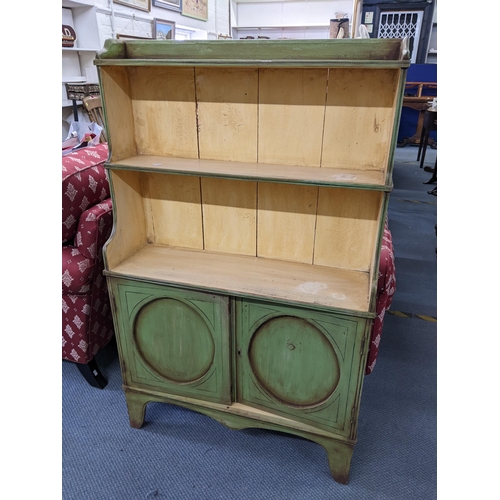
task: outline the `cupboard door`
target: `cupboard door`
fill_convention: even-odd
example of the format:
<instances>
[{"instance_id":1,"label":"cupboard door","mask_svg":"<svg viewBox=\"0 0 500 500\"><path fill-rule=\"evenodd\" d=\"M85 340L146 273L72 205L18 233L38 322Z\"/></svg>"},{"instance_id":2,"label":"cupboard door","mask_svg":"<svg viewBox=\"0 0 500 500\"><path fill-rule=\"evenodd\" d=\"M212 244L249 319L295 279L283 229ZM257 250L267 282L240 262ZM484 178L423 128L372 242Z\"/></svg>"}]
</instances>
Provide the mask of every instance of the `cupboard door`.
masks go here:
<instances>
[{"instance_id":1,"label":"cupboard door","mask_svg":"<svg viewBox=\"0 0 500 500\"><path fill-rule=\"evenodd\" d=\"M305 309L264 303L250 300L236 300L236 356L237 400L242 403L251 406L351 438L355 438L357 410L362 381L365 356L363 340L367 331L368 321L363 318L353 318Z\"/></svg>"},{"instance_id":2,"label":"cupboard door","mask_svg":"<svg viewBox=\"0 0 500 500\"><path fill-rule=\"evenodd\" d=\"M111 284L117 329L116 336L121 355L124 386L148 389L227 404L230 402L229 301L227 297L116 278L108 278Z\"/></svg>"}]
</instances>

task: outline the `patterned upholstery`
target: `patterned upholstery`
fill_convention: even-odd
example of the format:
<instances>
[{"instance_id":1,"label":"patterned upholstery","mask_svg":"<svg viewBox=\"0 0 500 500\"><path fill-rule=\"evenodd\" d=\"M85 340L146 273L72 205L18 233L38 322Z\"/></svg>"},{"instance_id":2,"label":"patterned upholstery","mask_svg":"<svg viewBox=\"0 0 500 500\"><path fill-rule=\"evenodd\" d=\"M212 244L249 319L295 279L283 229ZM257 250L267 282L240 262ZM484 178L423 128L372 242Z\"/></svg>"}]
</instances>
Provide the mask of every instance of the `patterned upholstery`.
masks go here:
<instances>
[{"instance_id":1,"label":"patterned upholstery","mask_svg":"<svg viewBox=\"0 0 500 500\"><path fill-rule=\"evenodd\" d=\"M379 349L385 312L389 309L396 289L395 260L391 233L386 220L383 236L379 267L377 297L376 311L377 315L374 321L371 334L369 350L365 374L370 374L374 369Z\"/></svg>"},{"instance_id":2,"label":"patterned upholstery","mask_svg":"<svg viewBox=\"0 0 500 500\"><path fill-rule=\"evenodd\" d=\"M85 364L92 360L96 353L110 341L114 333L106 281L102 274L104 266L102 248L109 237L112 229L112 208L107 173L103 166L108 156L107 144L83 148L62 157L62 359Z\"/></svg>"}]
</instances>

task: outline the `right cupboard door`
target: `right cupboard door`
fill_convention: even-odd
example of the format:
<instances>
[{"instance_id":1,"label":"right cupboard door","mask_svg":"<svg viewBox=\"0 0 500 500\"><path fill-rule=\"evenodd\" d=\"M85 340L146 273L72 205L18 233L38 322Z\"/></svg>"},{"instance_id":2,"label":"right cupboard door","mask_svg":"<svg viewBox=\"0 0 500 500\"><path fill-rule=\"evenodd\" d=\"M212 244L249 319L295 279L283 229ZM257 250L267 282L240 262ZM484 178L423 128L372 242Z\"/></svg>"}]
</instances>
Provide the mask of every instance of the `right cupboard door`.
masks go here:
<instances>
[{"instance_id":1,"label":"right cupboard door","mask_svg":"<svg viewBox=\"0 0 500 500\"><path fill-rule=\"evenodd\" d=\"M236 398L240 403L257 408L350 438L355 438L358 405L363 377L365 357L363 338L368 334L369 320L362 318L354 318L302 308L249 300L237 299L235 308L236 342L236 375L237 381Z\"/></svg>"}]
</instances>

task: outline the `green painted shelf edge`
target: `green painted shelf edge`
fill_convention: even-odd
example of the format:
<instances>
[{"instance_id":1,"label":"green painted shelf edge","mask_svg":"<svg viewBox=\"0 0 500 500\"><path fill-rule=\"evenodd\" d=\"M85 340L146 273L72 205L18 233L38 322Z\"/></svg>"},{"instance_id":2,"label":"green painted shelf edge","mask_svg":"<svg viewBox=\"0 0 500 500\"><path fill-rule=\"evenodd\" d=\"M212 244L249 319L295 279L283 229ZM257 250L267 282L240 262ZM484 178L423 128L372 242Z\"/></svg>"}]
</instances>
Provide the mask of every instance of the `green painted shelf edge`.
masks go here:
<instances>
[{"instance_id":1,"label":"green painted shelf edge","mask_svg":"<svg viewBox=\"0 0 500 500\"><path fill-rule=\"evenodd\" d=\"M237 170L229 171L223 173L200 169L189 171L174 168L166 169L151 167L139 167L126 164L127 160L123 160L119 163L107 162L103 165L107 170L125 170L146 172L176 175L185 175L190 176L240 180L244 181L265 182L270 182L284 184L309 185L323 187L333 187L351 189L373 190L387 192L391 192L394 186L391 180L387 184L364 183L356 182L349 180L329 181L325 180L297 178L291 177L287 178L274 175L252 175L240 174ZM267 164L262 164L256 163L256 166L264 169ZM297 167L304 169L320 167ZM334 169L330 169L333 177L335 174ZM337 176L342 179L342 172ZM291 166L282 165L285 169ZM291 168L297 168L295 165ZM206 161L207 165L210 160Z\"/></svg>"},{"instance_id":2,"label":"green painted shelf edge","mask_svg":"<svg viewBox=\"0 0 500 500\"><path fill-rule=\"evenodd\" d=\"M407 38L402 39L336 39L314 40L216 40L191 41L106 40L103 49L97 53L94 62L97 66L125 65L130 66L164 65L181 66L233 66L256 67L353 67L408 68L410 64L410 57Z\"/></svg>"}]
</instances>

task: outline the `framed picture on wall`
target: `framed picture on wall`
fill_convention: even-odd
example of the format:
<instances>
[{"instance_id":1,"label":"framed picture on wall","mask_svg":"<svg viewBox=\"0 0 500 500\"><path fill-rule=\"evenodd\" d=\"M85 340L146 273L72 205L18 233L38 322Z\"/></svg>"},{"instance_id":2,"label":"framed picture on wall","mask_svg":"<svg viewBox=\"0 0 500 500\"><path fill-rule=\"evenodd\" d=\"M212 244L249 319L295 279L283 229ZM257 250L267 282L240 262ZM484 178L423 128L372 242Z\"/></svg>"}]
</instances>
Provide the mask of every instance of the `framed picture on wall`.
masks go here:
<instances>
[{"instance_id":1,"label":"framed picture on wall","mask_svg":"<svg viewBox=\"0 0 500 500\"><path fill-rule=\"evenodd\" d=\"M144 11L149 12L151 8L151 0L113 0L113 3L124 5L133 8Z\"/></svg>"},{"instance_id":2,"label":"framed picture on wall","mask_svg":"<svg viewBox=\"0 0 500 500\"><path fill-rule=\"evenodd\" d=\"M155 18L153 24L153 38L159 40L175 40L175 22L164 20L159 19Z\"/></svg>"},{"instance_id":3,"label":"framed picture on wall","mask_svg":"<svg viewBox=\"0 0 500 500\"><path fill-rule=\"evenodd\" d=\"M183 11L182 10L182 0L152 0L153 2L153 6L159 7L179 12Z\"/></svg>"},{"instance_id":4,"label":"framed picture on wall","mask_svg":"<svg viewBox=\"0 0 500 500\"><path fill-rule=\"evenodd\" d=\"M208 19L208 15L207 0L182 0L182 15L198 19L205 21Z\"/></svg>"}]
</instances>

